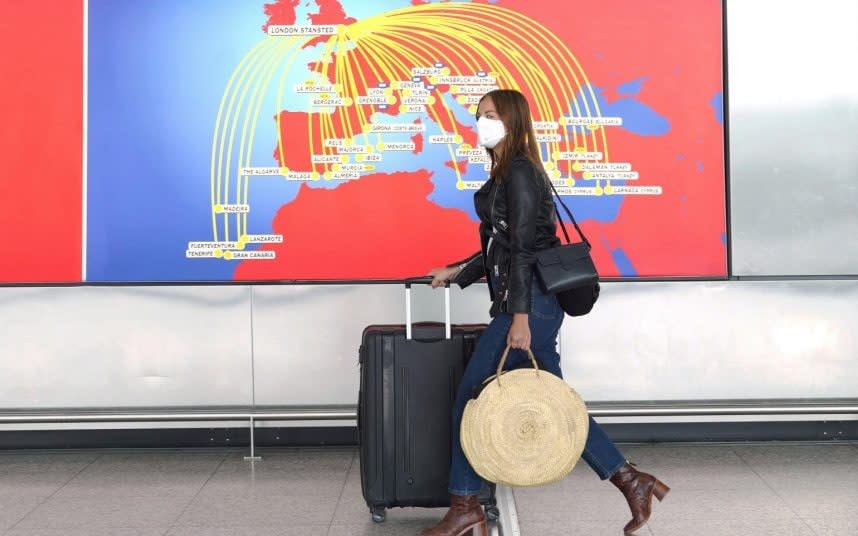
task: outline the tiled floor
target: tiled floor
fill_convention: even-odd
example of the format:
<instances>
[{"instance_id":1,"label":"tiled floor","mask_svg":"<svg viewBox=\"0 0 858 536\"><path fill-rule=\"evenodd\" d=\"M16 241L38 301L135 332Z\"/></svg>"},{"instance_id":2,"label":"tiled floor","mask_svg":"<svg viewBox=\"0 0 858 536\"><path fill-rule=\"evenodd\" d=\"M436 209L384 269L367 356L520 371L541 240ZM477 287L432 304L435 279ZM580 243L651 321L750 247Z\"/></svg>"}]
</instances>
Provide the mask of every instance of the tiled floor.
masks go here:
<instances>
[{"instance_id":1,"label":"tiled floor","mask_svg":"<svg viewBox=\"0 0 858 536\"><path fill-rule=\"evenodd\" d=\"M397 509L389 512L385 524L372 524L362 498L355 448L262 450L263 460L252 464L243 460L244 450L193 451L13 452L0 454L0 536L308 536L413 535L443 516L443 510ZM663 479L673 489L663 504L657 504L651 524L638 533L645 535L751 535L844 536L858 534L858 444L830 443L806 445L660 446L628 446L622 449L631 460ZM620 535L629 513L622 497L609 483L600 482L583 462L560 484L515 492L522 535Z\"/></svg>"},{"instance_id":2,"label":"tiled floor","mask_svg":"<svg viewBox=\"0 0 858 536\"><path fill-rule=\"evenodd\" d=\"M824 444L747 444L727 446L629 446L622 449L627 458L638 464L639 469L654 474L672 488L662 504L656 503L653 516L647 528L639 533L666 536L716 535L721 536L853 536L858 534L858 444L828 443ZM537 489L519 490L515 493L522 534L548 536L622 534L622 528L630 517L623 499L610 483L600 481L583 460L565 480L555 485Z\"/></svg>"}]
</instances>

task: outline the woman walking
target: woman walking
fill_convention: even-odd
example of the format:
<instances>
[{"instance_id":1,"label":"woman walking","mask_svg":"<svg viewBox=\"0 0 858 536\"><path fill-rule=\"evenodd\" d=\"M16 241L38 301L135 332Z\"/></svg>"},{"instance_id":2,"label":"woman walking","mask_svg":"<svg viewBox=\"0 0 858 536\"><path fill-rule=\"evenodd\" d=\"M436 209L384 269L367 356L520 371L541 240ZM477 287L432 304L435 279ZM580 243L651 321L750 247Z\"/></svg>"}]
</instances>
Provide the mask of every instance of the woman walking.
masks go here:
<instances>
[{"instance_id":1,"label":"woman walking","mask_svg":"<svg viewBox=\"0 0 858 536\"><path fill-rule=\"evenodd\" d=\"M495 90L482 97L476 114L479 144L488 150L492 163L489 181L473 196L480 221L481 250L465 260L430 271L433 288L452 281L464 288L486 275L491 302L491 323L481 337L462 378L453 411L452 460L449 479L451 507L439 525L423 530L420 536L487 536L486 520L478 498L483 481L467 461L460 443L460 426L464 408L474 389L495 371L502 352L507 345L515 349L509 356L506 367L514 368L528 358L523 350L531 348L541 368L562 378L560 357L556 349L557 336L565 315L554 295L543 292L533 274L534 252L557 246L555 206L547 176L544 171L534 133L528 103L520 92L513 90ZM641 528L650 517L652 498L662 499L670 489L653 476L636 470L624 457L604 431L591 417L588 437L582 457L602 480L609 480L624 494L633 518L624 528L630 535Z\"/></svg>"}]
</instances>

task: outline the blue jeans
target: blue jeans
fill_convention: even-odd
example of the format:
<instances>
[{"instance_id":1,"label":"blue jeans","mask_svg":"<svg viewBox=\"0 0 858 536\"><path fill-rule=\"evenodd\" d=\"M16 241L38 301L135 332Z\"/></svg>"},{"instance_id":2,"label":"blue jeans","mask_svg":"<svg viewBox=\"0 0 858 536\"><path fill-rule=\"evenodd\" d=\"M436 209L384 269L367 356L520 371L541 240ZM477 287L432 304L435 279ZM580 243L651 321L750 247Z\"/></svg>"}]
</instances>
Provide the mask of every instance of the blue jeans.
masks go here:
<instances>
[{"instance_id":1,"label":"blue jeans","mask_svg":"<svg viewBox=\"0 0 858 536\"><path fill-rule=\"evenodd\" d=\"M481 337L471 357L459 386L453 411L452 458L449 481L449 492L456 495L471 495L479 493L484 481L473 469L465 456L460 444L460 427L465 405L472 396L474 388L495 372L506 343L507 335L512 322L512 314L502 313L495 317ZM529 316L529 325L531 333L531 348L541 368L561 378L560 356L556 348L557 336L565 315L554 296L542 292L535 281L532 292L532 307ZM582 457L603 481L609 478L627 461L599 425L590 416L589 423L589 432ZM516 368L528 360L526 353L520 350L512 350L505 365L505 369Z\"/></svg>"}]
</instances>

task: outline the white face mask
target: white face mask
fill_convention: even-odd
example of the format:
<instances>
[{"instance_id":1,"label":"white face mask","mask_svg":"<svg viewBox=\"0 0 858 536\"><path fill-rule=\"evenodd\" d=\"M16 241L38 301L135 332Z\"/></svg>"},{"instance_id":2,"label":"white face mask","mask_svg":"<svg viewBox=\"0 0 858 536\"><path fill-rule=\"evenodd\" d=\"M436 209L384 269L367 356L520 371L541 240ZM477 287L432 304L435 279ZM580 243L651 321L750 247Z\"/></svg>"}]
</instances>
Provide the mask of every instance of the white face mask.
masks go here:
<instances>
[{"instance_id":1,"label":"white face mask","mask_svg":"<svg viewBox=\"0 0 858 536\"><path fill-rule=\"evenodd\" d=\"M479 118L477 122L478 144L488 149L492 149L502 140L505 135L505 128L502 121L488 118L484 116Z\"/></svg>"}]
</instances>

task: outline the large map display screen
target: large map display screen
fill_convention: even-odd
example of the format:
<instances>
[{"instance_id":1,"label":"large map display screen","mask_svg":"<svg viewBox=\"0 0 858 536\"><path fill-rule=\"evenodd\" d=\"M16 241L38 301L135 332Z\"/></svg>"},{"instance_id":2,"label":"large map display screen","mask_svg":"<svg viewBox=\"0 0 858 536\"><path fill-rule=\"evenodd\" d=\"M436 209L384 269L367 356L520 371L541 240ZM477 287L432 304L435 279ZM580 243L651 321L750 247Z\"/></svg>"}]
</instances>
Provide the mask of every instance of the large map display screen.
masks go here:
<instances>
[{"instance_id":1,"label":"large map display screen","mask_svg":"<svg viewBox=\"0 0 858 536\"><path fill-rule=\"evenodd\" d=\"M404 278L467 256L479 248L473 193L487 178L488 156L476 143L474 110L481 95L494 88L517 88L529 98L546 170L593 244L593 256L603 277L724 276L726 271L721 2L714 0L563 2L552 0L500 0L493 2L447 2L335 0L252 2L90 0L86 6L85 157L81 214L75 223L83 224L81 279L88 281L367 280Z\"/></svg>"}]
</instances>

